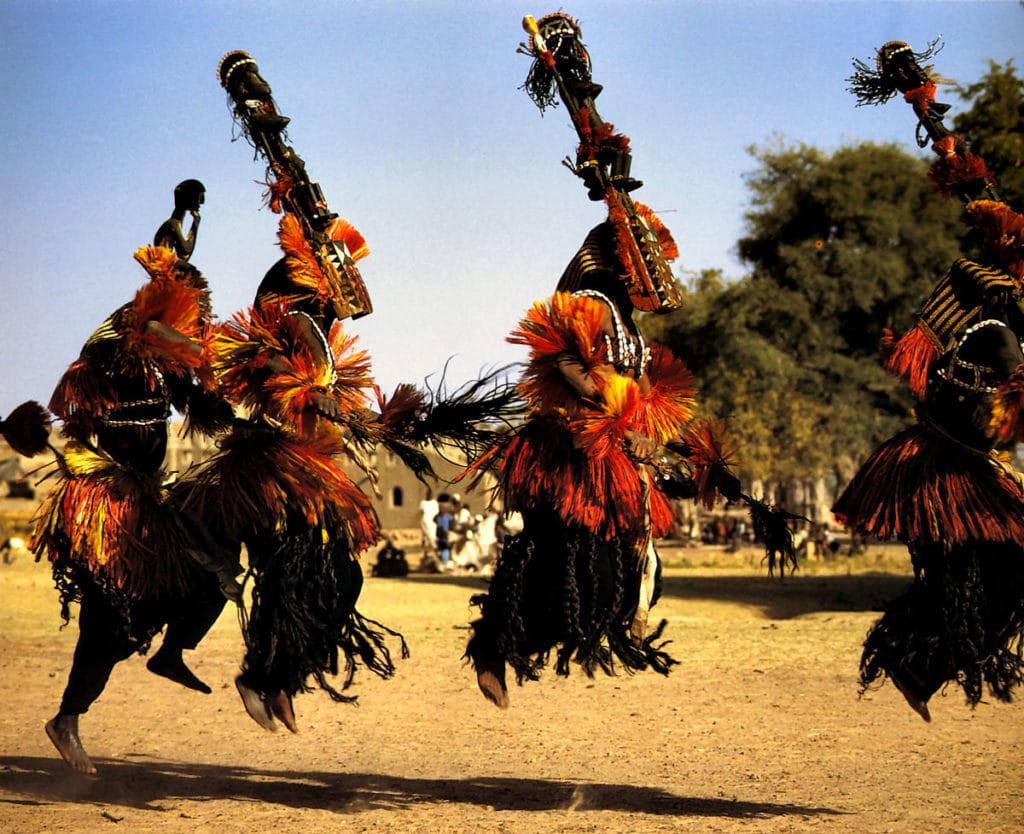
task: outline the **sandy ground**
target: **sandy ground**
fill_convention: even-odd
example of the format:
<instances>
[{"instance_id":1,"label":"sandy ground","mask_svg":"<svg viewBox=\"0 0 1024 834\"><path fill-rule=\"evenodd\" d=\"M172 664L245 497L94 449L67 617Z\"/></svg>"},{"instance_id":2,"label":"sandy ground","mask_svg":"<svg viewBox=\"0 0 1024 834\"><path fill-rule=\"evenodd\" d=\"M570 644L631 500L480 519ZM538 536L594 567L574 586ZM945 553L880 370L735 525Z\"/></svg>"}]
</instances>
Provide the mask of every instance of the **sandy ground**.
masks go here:
<instances>
[{"instance_id":1,"label":"sandy ground","mask_svg":"<svg viewBox=\"0 0 1024 834\"><path fill-rule=\"evenodd\" d=\"M248 832L546 832L821 832L1005 833L1024 831L1024 707L985 702L972 712L955 689L933 700L931 725L913 714L890 685L859 698L855 679L859 645L882 602L908 582L907 576L883 571L872 557L809 566L783 583L764 577L753 553L726 566L698 549L669 554L681 566L668 569L662 613L680 665L668 676L546 678L511 691L511 708L501 712L484 701L462 659L470 594L484 585L477 577L435 576L369 580L359 608L406 633L413 653L390 682L361 673L355 684L359 706L335 704L319 692L295 700L301 734L264 732L244 714L232 683L241 652L237 621L229 610L188 662L215 689L210 696L191 692L147 672L142 659L135 656L118 667L104 695L82 720L82 738L100 772L95 778L76 775L63 764L42 730L55 711L68 669L78 627L59 630L56 597L46 567L23 557L0 573L0 832L187 832L194 834Z\"/></svg>"}]
</instances>

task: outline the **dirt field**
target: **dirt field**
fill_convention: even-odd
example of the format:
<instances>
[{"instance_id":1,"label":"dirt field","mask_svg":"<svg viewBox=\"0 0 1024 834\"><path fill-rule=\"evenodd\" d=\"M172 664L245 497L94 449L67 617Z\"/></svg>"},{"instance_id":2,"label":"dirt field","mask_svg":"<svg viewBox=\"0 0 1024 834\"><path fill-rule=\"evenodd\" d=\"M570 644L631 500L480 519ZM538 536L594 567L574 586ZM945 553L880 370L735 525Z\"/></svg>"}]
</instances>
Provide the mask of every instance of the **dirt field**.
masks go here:
<instances>
[{"instance_id":1,"label":"dirt field","mask_svg":"<svg viewBox=\"0 0 1024 834\"><path fill-rule=\"evenodd\" d=\"M933 724L922 723L890 685L858 698L856 680L859 644L881 603L909 580L887 569L903 560L878 555L809 566L783 583L764 577L753 553L725 562L706 550L672 551L661 612L681 663L670 676L545 679L511 691L511 709L501 712L484 701L462 660L469 597L483 582L469 577L433 576L369 580L359 608L406 633L412 652L393 681L357 677L358 706L337 705L318 692L295 700L301 734L265 733L244 714L232 683L240 656L238 625L229 610L189 662L214 689L212 696L190 692L147 672L138 656L118 666L106 692L82 722L82 736L100 774L82 778L65 767L43 732L43 723L55 713L78 629L58 630L57 606L47 569L24 556L0 573L0 832L187 832L191 834L369 832L568 832L813 832L1014 833L1024 830L1024 706L985 703L972 713L954 689L932 701Z\"/></svg>"}]
</instances>

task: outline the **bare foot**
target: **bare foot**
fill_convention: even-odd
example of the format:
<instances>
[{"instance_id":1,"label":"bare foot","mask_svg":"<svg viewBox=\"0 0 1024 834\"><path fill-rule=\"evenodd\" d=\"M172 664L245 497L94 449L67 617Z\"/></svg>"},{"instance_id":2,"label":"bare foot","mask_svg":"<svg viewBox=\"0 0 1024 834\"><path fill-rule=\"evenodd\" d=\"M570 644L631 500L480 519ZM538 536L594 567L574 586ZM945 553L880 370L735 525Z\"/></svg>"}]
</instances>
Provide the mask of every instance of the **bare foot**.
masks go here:
<instances>
[{"instance_id":1,"label":"bare foot","mask_svg":"<svg viewBox=\"0 0 1024 834\"><path fill-rule=\"evenodd\" d=\"M915 695L896 677L891 677L892 682L897 689L903 696L911 708L920 715L925 722L931 722L930 712L926 701L919 698Z\"/></svg>"},{"instance_id":2,"label":"bare foot","mask_svg":"<svg viewBox=\"0 0 1024 834\"><path fill-rule=\"evenodd\" d=\"M85 774L96 774L96 769L85 751L78 734L78 715L59 715L46 723L45 729L48 736L64 760L72 769Z\"/></svg>"},{"instance_id":3,"label":"bare foot","mask_svg":"<svg viewBox=\"0 0 1024 834\"><path fill-rule=\"evenodd\" d=\"M277 725L266 700L259 692L245 685L239 676L235 681L236 687L240 695L247 713L257 723L266 730L276 733Z\"/></svg>"},{"instance_id":4,"label":"bare foot","mask_svg":"<svg viewBox=\"0 0 1024 834\"><path fill-rule=\"evenodd\" d=\"M292 701L291 697L283 691L279 691L272 695L268 696L267 701L270 709L275 717L281 721L290 732L294 733L298 733L298 729L294 713Z\"/></svg>"},{"instance_id":5,"label":"bare foot","mask_svg":"<svg viewBox=\"0 0 1024 834\"><path fill-rule=\"evenodd\" d=\"M211 694L211 688L194 674L185 664L180 654L165 649L165 647L161 647L147 662L147 669L155 674L162 676L193 690L206 694Z\"/></svg>"},{"instance_id":6,"label":"bare foot","mask_svg":"<svg viewBox=\"0 0 1024 834\"><path fill-rule=\"evenodd\" d=\"M487 669L478 669L477 674L478 685L485 698L500 709L507 709L509 704L507 689L504 680L504 668L500 673Z\"/></svg>"},{"instance_id":7,"label":"bare foot","mask_svg":"<svg viewBox=\"0 0 1024 834\"><path fill-rule=\"evenodd\" d=\"M500 709L507 709L509 702L506 681L506 665L504 659L495 651L490 642L486 642L476 633L467 647L467 654L476 672L478 685L485 698Z\"/></svg>"},{"instance_id":8,"label":"bare foot","mask_svg":"<svg viewBox=\"0 0 1024 834\"><path fill-rule=\"evenodd\" d=\"M242 586L231 573L223 572L218 572L219 589L226 599L237 604L241 604L242 594Z\"/></svg>"}]
</instances>

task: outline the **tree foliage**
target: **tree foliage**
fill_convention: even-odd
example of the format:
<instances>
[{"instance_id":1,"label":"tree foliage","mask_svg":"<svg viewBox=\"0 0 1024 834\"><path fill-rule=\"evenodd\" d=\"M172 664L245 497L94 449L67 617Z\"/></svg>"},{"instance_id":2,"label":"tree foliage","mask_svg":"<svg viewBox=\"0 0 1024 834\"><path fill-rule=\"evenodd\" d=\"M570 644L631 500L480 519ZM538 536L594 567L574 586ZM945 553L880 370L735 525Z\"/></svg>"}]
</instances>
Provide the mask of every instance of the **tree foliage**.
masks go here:
<instances>
[{"instance_id":1,"label":"tree foliage","mask_svg":"<svg viewBox=\"0 0 1024 834\"><path fill-rule=\"evenodd\" d=\"M933 158L928 152L913 155L895 145L865 143L828 152L804 145L788 146L778 139L766 147L750 149L758 165L746 180L752 199L738 253L751 270L743 279L729 283L715 270L690 277L684 309L662 317L646 317L643 325L651 336L669 345L692 366L707 412L726 420L740 447L744 472L751 477L782 482L838 472L841 482L876 445L911 420L912 403L903 385L881 369L877 345L887 327L899 334L912 325L916 310L956 257L966 250L959 203L931 193L926 172ZM1024 194L1024 86L1011 61L1003 66L990 61L989 72L975 84L955 88L969 107L952 121L997 178L1003 197L1019 206Z\"/></svg>"},{"instance_id":2,"label":"tree foliage","mask_svg":"<svg viewBox=\"0 0 1024 834\"><path fill-rule=\"evenodd\" d=\"M954 87L960 97L970 104L970 109L956 115L953 121L955 131L963 135L971 145L973 151L984 159L989 170L995 175L1002 197L1013 205L1019 211L1024 203L1024 80L1018 77L1012 59L1004 65L989 61L989 72L975 84Z\"/></svg>"},{"instance_id":3,"label":"tree foliage","mask_svg":"<svg viewBox=\"0 0 1024 834\"><path fill-rule=\"evenodd\" d=\"M753 269L743 280L728 284L714 271L691 279L684 308L665 317L644 319L647 330L686 359L697 377L707 410L726 419L742 450L744 469L750 476L774 481L813 477L832 470L837 461L860 458L908 418L910 404L900 385L880 368L877 347L885 327L905 330L922 300L958 253L957 208L929 193L926 161L891 145L863 144L827 154L810 146L751 149L760 166L747 180L752 196L745 237L738 242L738 252Z\"/></svg>"}]
</instances>

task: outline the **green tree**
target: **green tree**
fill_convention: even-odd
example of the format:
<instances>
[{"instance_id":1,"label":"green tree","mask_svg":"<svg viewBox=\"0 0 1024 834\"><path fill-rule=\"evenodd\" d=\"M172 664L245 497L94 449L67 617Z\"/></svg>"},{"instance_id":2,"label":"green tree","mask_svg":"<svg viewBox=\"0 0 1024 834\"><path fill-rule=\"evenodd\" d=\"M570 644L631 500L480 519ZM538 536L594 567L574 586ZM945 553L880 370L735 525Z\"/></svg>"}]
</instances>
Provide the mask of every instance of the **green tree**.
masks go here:
<instances>
[{"instance_id":1,"label":"green tree","mask_svg":"<svg viewBox=\"0 0 1024 834\"><path fill-rule=\"evenodd\" d=\"M729 432L739 445L744 474L764 480L775 481L812 477L825 462L816 440L819 422L823 419L823 405L796 391L802 371L793 356L757 330L760 304L753 298L753 288L746 281L725 285L719 272L709 271L689 281L684 314L645 319L645 328L685 357L697 377L702 407L707 416L727 418Z\"/></svg>"},{"instance_id":2,"label":"green tree","mask_svg":"<svg viewBox=\"0 0 1024 834\"><path fill-rule=\"evenodd\" d=\"M746 217L747 233L738 243L738 253L753 269L744 279L727 285L717 273L705 273L691 281L685 308L665 317L644 319L647 330L678 352L692 367L708 410L726 419L742 451L744 471L753 477L776 481L811 478L861 458L909 418L910 402L901 385L880 367L877 348L885 327L901 332L912 324L917 307L958 254L958 206L937 198L928 190L927 159L910 155L895 145L861 144L827 153L809 146L788 147L777 141L772 147L750 150L760 166L747 178L753 201Z\"/></svg>"},{"instance_id":3,"label":"green tree","mask_svg":"<svg viewBox=\"0 0 1024 834\"><path fill-rule=\"evenodd\" d=\"M1019 208L1024 198L1024 80L1017 76L1013 61L1009 60L1004 66L990 60L988 73L976 83L954 88L961 98L970 104L970 109L956 115L953 120L954 130L966 138L975 153L982 157L998 182L1001 196Z\"/></svg>"}]
</instances>

